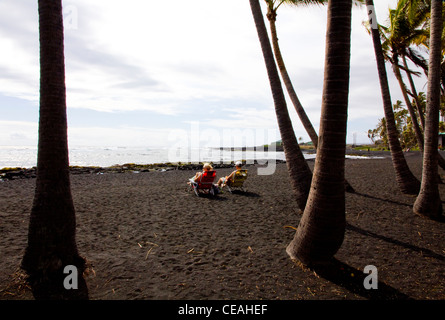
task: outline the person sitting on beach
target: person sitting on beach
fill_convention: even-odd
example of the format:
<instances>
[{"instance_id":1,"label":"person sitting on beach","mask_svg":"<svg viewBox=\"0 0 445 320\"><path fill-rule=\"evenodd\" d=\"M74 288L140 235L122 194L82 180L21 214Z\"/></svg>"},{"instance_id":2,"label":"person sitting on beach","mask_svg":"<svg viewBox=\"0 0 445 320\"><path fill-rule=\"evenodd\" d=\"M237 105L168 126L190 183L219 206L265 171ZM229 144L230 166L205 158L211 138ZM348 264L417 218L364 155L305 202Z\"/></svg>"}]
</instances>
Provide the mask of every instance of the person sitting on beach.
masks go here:
<instances>
[{"instance_id":1,"label":"person sitting on beach","mask_svg":"<svg viewBox=\"0 0 445 320\"><path fill-rule=\"evenodd\" d=\"M229 175L225 177L220 178L217 184L219 188L221 188L225 186L229 181L233 181L234 180L234 176L237 171L242 169L242 163L241 161L237 161L235 164L235 166L236 170L235 170Z\"/></svg>"},{"instance_id":2,"label":"person sitting on beach","mask_svg":"<svg viewBox=\"0 0 445 320\"><path fill-rule=\"evenodd\" d=\"M208 163L204 163L203 167L203 171L199 172L197 172L193 178L192 177L188 183L189 184L191 184L191 181L198 182L202 175L205 171L212 171L213 169L213 167Z\"/></svg>"}]
</instances>

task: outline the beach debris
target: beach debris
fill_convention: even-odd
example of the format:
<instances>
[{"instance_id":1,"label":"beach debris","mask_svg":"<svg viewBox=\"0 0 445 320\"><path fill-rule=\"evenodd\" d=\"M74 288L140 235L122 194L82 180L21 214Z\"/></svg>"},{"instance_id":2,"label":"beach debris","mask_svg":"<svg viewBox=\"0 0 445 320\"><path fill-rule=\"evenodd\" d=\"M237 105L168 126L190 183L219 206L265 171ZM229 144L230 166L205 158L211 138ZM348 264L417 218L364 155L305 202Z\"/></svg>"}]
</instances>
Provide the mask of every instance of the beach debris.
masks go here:
<instances>
[{"instance_id":1,"label":"beach debris","mask_svg":"<svg viewBox=\"0 0 445 320\"><path fill-rule=\"evenodd\" d=\"M314 293L316 292L314 292L308 287L307 286L307 291L313 296L317 295Z\"/></svg>"},{"instance_id":2,"label":"beach debris","mask_svg":"<svg viewBox=\"0 0 445 320\"><path fill-rule=\"evenodd\" d=\"M189 250L188 249L187 254L189 254L194 251L194 248L193 248Z\"/></svg>"},{"instance_id":3,"label":"beach debris","mask_svg":"<svg viewBox=\"0 0 445 320\"><path fill-rule=\"evenodd\" d=\"M249 247L247 248L252 254L253 252L253 248L252 250L251 246L247 246Z\"/></svg>"},{"instance_id":4,"label":"beach debris","mask_svg":"<svg viewBox=\"0 0 445 320\"><path fill-rule=\"evenodd\" d=\"M142 245L139 243L137 243L140 248L142 248Z\"/></svg>"},{"instance_id":5,"label":"beach debris","mask_svg":"<svg viewBox=\"0 0 445 320\"><path fill-rule=\"evenodd\" d=\"M85 278L92 277L90 278L96 277L96 273L93 267L93 263L89 261L86 261L85 268L84 273L83 271L83 275Z\"/></svg>"},{"instance_id":6,"label":"beach debris","mask_svg":"<svg viewBox=\"0 0 445 320\"><path fill-rule=\"evenodd\" d=\"M297 228L289 225L282 227L285 228L289 228L295 230L297 230Z\"/></svg>"},{"instance_id":7,"label":"beach debris","mask_svg":"<svg viewBox=\"0 0 445 320\"><path fill-rule=\"evenodd\" d=\"M147 252L145 258L146 261L148 257L151 253L151 252L154 248L159 246L158 244L146 241L148 242L145 243L150 244L152 245L150 249Z\"/></svg>"},{"instance_id":8,"label":"beach debris","mask_svg":"<svg viewBox=\"0 0 445 320\"><path fill-rule=\"evenodd\" d=\"M0 290L0 298L3 298L7 296L21 296L32 290L31 287L27 281L27 276L24 272L19 269L15 269L17 270L11 275L12 279L11 281L4 289Z\"/></svg>"},{"instance_id":9,"label":"beach debris","mask_svg":"<svg viewBox=\"0 0 445 320\"><path fill-rule=\"evenodd\" d=\"M145 258L146 261L153 248L152 246L147 252Z\"/></svg>"}]
</instances>

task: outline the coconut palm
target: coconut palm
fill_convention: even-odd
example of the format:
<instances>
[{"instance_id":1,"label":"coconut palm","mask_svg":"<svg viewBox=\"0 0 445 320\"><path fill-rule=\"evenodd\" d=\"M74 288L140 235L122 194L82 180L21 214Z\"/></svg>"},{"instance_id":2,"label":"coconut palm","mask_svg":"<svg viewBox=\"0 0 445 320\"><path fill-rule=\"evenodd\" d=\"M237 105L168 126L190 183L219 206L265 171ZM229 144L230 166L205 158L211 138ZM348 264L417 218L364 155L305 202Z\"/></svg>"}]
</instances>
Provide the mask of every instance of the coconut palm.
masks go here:
<instances>
[{"instance_id":1,"label":"coconut palm","mask_svg":"<svg viewBox=\"0 0 445 320\"><path fill-rule=\"evenodd\" d=\"M62 0L38 0L39 20L40 48L40 106L37 175L34 200L30 217L27 246L22 261L22 267L27 273L36 298L64 298L68 297L87 298L86 290L67 290L63 289L64 268L69 265L77 267L78 275L82 275L86 261L79 255L76 243L76 224L75 213L70 186L68 150L64 53L64 43L62 8Z\"/></svg>"},{"instance_id":2,"label":"coconut palm","mask_svg":"<svg viewBox=\"0 0 445 320\"><path fill-rule=\"evenodd\" d=\"M299 117L315 148L317 149L318 143L318 135L304 109L294 88L286 67L284 61L279 44L276 25L277 13L278 8L283 4L287 4L296 6L320 4L326 4L328 0L283 0L279 1L273 0L264 0L267 4L267 16L269 23L271 34L272 45L277 65L283 81L292 103ZM354 190L347 180L345 180L345 187L348 192L354 192Z\"/></svg>"},{"instance_id":3,"label":"coconut palm","mask_svg":"<svg viewBox=\"0 0 445 320\"><path fill-rule=\"evenodd\" d=\"M318 136L298 97L292 84L292 82L286 68L279 44L276 25L277 11L282 4L289 4L297 6L299 5L322 4L327 3L327 0L283 0L279 1L273 0L265 0L267 4L267 17L269 21L272 43L276 61L284 84L291 100L298 115L312 142L315 148L317 148L318 142Z\"/></svg>"},{"instance_id":4,"label":"coconut palm","mask_svg":"<svg viewBox=\"0 0 445 320\"><path fill-rule=\"evenodd\" d=\"M325 262L331 259L341 246L344 238L345 228L345 191L342 186L344 182L347 117L349 85L352 0L328 0L328 18L326 40L326 53L323 95L319 135L319 143L310 192L304 212L293 240L288 246L286 250L291 258L300 260L304 265L314 265Z\"/></svg>"},{"instance_id":5,"label":"coconut palm","mask_svg":"<svg viewBox=\"0 0 445 320\"><path fill-rule=\"evenodd\" d=\"M424 133L417 119L419 119L421 124L424 122L423 115L418 97L411 76L414 72L408 69L406 59L408 58L417 66L423 69L428 75L428 65L426 61L416 50L412 48L412 45L420 45L429 46L429 41L430 7L431 1L421 0L399 0L396 9L389 11L390 22L388 27L380 26L382 31L382 36L384 40L383 45L387 60L391 62L393 70L402 92L405 102L410 113L413 126L419 148L423 151L424 139ZM405 86L400 70L405 70L409 79L412 92L411 93L417 106L418 114L414 109L408 96L410 93ZM438 153L438 160L439 166L445 169L445 159ZM441 62L443 59L445 48L442 43L441 50ZM399 65L399 59L402 59L403 65ZM441 70L444 66L441 63ZM445 75L441 74L441 79Z\"/></svg>"},{"instance_id":6,"label":"coconut palm","mask_svg":"<svg viewBox=\"0 0 445 320\"><path fill-rule=\"evenodd\" d=\"M386 129L390 149L397 182L401 191L406 194L410 194L414 195L418 194L420 187L420 182L412 173L406 161L400 144L398 132L393 111L390 92L385 64L385 60L381 42L379 30L371 27L369 31L372 37L377 64L385 117ZM373 8L374 6L373 0L366 0L367 6ZM371 12L370 19L377 19L375 12ZM376 20L371 24L378 25Z\"/></svg>"},{"instance_id":7,"label":"coconut palm","mask_svg":"<svg viewBox=\"0 0 445 320\"><path fill-rule=\"evenodd\" d=\"M309 192L312 177L312 173L299 146L296 138L288 111L286 102L279 75L274 58L263 16L259 2L259 0L250 0L251 9L265 62L274 102L276 115L281 137L291 182L294 191L296 195L296 199L300 210L304 210Z\"/></svg>"},{"instance_id":8,"label":"coconut palm","mask_svg":"<svg viewBox=\"0 0 445 320\"><path fill-rule=\"evenodd\" d=\"M402 58L403 62L403 68L405 72L409 82L410 86L410 90L407 89L407 94L411 96L415 105L416 109L414 110L415 112L419 117L419 118L421 129L423 132L425 125L424 115L425 111L422 108L419 95L415 86L414 80L413 79L413 75L419 75L419 73L414 71L410 70L406 57L405 56Z\"/></svg>"},{"instance_id":9,"label":"coconut palm","mask_svg":"<svg viewBox=\"0 0 445 320\"><path fill-rule=\"evenodd\" d=\"M416 10L412 10L412 4L410 0L400 0L395 9L389 10L389 26L380 25L381 35L384 41L382 45L386 59L391 62L394 74L398 82L406 105L413 121L413 127L418 143L419 148L423 151L423 133L417 119L423 117L418 115L414 109L408 94L407 88L403 80L401 70L405 70L410 76L411 70L407 69L406 62L407 57L418 66L425 69L427 65L425 59L417 52L413 49L411 45L425 36L425 31L422 27L425 23L426 18L428 13L425 6L419 3Z\"/></svg>"},{"instance_id":10,"label":"coconut palm","mask_svg":"<svg viewBox=\"0 0 445 320\"><path fill-rule=\"evenodd\" d=\"M420 192L414 204L413 209L414 213L434 218L439 218L442 214L442 206L437 183L438 167L438 152L437 148L438 144L438 123L440 102L441 62L441 41L443 24L442 11L442 1L438 0L431 0L431 16L430 47L428 77L427 106L425 133L425 146L423 162L422 180Z\"/></svg>"}]
</instances>

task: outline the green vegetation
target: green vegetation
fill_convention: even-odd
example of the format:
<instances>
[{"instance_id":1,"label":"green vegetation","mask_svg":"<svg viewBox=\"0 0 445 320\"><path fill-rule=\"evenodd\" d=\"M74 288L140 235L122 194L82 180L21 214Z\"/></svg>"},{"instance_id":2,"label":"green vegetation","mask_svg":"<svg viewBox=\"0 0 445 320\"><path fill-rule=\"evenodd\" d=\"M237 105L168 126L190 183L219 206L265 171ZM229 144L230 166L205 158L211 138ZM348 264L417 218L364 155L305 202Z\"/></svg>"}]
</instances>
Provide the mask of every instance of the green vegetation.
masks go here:
<instances>
[{"instance_id":1,"label":"green vegetation","mask_svg":"<svg viewBox=\"0 0 445 320\"><path fill-rule=\"evenodd\" d=\"M412 119L408 110L399 99L393 106L395 121L401 147L406 150L419 150L418 139L417 141ZM389 142L386 127L386 118L380 118L375 129L368 129L368 136L375 145L376 148L385 149L389 149ZM416 113L419 114L419 110L426 110L426 99L425 95L422 91L417 98L417 104L418 102L421 108L415 108ZM439 129L441 133L445 131L445 122L439 122ZM445 115L445 108L442 104L441 115ZM414 100L412 105L416 105Z\"/></svg>"}]
</instances>

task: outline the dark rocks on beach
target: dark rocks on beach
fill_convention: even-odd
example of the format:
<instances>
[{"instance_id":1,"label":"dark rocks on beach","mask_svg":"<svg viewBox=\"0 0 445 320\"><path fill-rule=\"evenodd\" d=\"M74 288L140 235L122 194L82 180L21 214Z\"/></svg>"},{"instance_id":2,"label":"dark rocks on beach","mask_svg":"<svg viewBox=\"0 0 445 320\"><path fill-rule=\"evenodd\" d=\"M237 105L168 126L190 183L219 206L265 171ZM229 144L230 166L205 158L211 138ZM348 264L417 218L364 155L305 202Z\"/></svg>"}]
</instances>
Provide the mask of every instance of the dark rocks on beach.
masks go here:
<instances>
[{"instance_id":1,"label":"dark rocks on beach","mask_svg":"<svg viewBox=\"0 0 445 320\"><path fill-rule=\"evenodd\" d=\"M22 179L26 178L27 179L36 177L36 168L24 169L26 168L7 168L0 170L0 181L18 179Z\"/></svg>"},{"instance_id":2,"label":"dark rocks on beach","mask_svg":"<svg viewBox=\"0 0 445 320\"><path fill-rule=\"evenodd\" d=\"M134 173L145 172L153 172L158 171L163 172L175 170L183 170L198 171L202 170L203 163L169 163L147 164L136 164L128 163L130 164L117 165L106 167L78 166L70 166L70 173L75 175L80 174L93 174L116 173L123 173L130 172ZM31 168L6 168L0 169L0 180L3 181L18 179L25 179L36 178L36 167ZM234 168L234 163L212 163L212 165L215 169ZM263 161L253 160L246 163L246 166L261 164L265 162ZM278 160L274 160L278 163L283 163L286 161Z\"/></svg>"}]
</instances>

